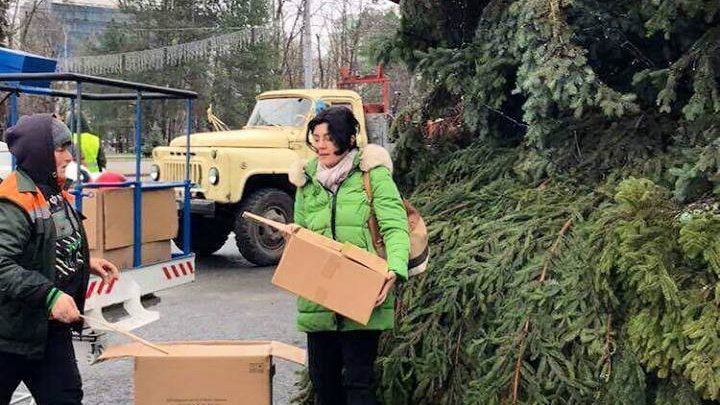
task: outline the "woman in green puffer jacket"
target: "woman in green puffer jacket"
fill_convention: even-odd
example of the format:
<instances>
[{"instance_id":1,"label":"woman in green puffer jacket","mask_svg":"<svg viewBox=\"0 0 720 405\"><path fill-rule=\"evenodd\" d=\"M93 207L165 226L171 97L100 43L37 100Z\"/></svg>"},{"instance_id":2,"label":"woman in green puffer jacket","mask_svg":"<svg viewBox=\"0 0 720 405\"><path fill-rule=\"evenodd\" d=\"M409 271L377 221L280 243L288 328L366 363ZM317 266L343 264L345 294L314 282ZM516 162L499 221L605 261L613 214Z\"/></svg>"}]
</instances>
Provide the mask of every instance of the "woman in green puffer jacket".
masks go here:
<instances>
[{"instance_id":1,"label":"woman in green puffer jacket","mask_svg":"<svg viewBox=\"0 0 720 405\"><path fill-rule=\"evenodd\" d=\"M368 324L364 326L345 318L315 303L299 298L297 323L299 330L308 333L309 374L315 391L316 403L320 405L373 405L378 403L374 391L374 366L381 331L393 328L395 299L392 288L397 278L406 280L409 249L408 225L405 208L392 176L392 163L388 152L380 146L370 145L358 150L356 139L359 124L351 111L343 107L331 107L320 112L308 125L308 143L317 154L317 159L297 162L290 170L289 179L297 188L294 215L296 224L344 243L349 242L374 253L368 222L371 210L363 183L363 172L369 172L373 196L373 207L386 248L389 274L385 284L377 299L377 305Z\"/></svg>"}]
</instances>

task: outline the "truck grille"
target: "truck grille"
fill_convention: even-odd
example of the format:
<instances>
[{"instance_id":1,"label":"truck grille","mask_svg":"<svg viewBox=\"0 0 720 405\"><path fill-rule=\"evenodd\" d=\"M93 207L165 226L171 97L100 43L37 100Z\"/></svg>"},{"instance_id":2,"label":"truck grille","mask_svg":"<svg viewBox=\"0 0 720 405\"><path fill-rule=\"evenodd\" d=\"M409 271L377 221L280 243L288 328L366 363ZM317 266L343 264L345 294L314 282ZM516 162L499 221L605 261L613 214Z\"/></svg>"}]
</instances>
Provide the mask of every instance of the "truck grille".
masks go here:
<instances>
[{"instance_id":1,"label":"truck grille","mask_svg":"<svg viewBox=\"0 0 720 405\"><path fill-rule=\"evenodd\" d=\"M161 179L164 181L183 181L185 178L185 163L181 162L167 162L163 164L163 168L161 172ZM190 181L196 184L201 184L202 178L202 167L199 163L191 162L190 165Z\"/></svg>"}]
</instances>

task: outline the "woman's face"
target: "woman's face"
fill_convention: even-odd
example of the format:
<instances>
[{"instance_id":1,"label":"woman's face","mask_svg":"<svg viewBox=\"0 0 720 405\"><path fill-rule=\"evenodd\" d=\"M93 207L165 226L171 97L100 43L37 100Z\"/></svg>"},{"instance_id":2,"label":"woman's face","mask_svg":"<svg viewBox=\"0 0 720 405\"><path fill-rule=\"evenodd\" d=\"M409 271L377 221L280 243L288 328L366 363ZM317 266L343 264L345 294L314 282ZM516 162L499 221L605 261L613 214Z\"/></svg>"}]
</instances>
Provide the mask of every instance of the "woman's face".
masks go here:
<instances>
[{"instance_id":1,"label":"woman's face","mask_svg":"<svg viewBox=\"0 0 720 405\"><path fill-rule=\"evenodd\" d=\"M330 135L328 125L327 123L321 123L315 127L312 136L312 142L317 151L319 162L327 168L334 167L348 152L338 155L336 153L338 149Z\"/></svg>"}]
</instances>

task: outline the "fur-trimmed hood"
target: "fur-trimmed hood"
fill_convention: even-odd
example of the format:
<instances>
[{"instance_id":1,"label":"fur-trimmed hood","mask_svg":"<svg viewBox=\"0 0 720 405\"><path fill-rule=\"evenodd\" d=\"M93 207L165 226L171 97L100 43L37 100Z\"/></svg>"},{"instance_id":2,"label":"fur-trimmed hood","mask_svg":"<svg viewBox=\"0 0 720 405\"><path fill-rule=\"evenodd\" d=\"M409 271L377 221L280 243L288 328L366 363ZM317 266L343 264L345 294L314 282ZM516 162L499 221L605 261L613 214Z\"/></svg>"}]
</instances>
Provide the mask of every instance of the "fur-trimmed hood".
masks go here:
<instances>
[{"instance_id":1,"label":"fur-trimmed hood","mask_svg":"<svg viewBox=\"0 0 720 405\"><path fill-rule=\"evenodd\" d=\"M383 166L389 169L392 174L393 169L392 160L388 151L381 146L373 144L369 144L360 150L360 155L359 167L362 172L367 172L377 167ZM307 177L306 172L309 161L305 159L300 159L292 164L289 170L288 177L290 182L297 187L301 187L305 185L307 181ZM309 162L316 161L315 158Z\"/></svg>"}]
</instances>

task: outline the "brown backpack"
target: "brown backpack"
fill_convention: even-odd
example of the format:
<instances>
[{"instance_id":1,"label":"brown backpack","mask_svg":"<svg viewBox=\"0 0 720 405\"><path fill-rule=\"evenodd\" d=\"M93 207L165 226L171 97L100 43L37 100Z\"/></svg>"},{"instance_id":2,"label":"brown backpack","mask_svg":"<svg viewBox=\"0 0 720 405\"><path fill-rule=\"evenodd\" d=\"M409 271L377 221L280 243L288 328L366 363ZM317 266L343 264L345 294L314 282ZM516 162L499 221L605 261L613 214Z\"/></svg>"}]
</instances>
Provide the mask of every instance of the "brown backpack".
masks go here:
<instances>
[{"instance_id":1,"label":"brown backpack","mask_svg":"<svg viewBox=\"0 0 720 405\"><path fill-rule=\"evenodd\" d=\"M403 198L403 202L407 215L409 228L410 248L408 266L408 276L412 277L422 273L426 270L429 260L428 234L424 220L418 211L407 200ZM368 172L364 172L363 177L364 185L370 206L371 211L368 223L372 238L373 245L378 255L386 259L386 253L383 239L379 231L377 220L374 209L372 189Z\"/></svg>"}]
</instances>

